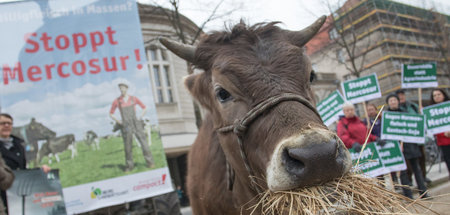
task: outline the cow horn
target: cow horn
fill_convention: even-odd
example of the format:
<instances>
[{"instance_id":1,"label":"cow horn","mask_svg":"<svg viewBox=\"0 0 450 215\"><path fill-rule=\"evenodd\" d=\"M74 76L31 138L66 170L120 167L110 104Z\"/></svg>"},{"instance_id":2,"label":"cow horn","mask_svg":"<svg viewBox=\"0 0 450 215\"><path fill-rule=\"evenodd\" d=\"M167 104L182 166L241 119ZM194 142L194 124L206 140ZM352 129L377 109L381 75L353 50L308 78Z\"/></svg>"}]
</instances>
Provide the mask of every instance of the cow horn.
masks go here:
<instances>
[{"instance_id":1,"label":"cow horn","mask_svg":"<svg viewBox=\"0 0 450 215\"><path fill-rule=\"evenodd\" d=\"M293 32L291 31L289 35L289 40L294 44L300 47L304 46L319 30L324 23L326 19L326 15L323 15L312 24L304 29L302 30Z\"/></svg>"},{"instance_id":2,"label":"cow horn","mask_svg":"<svg viewBox=\"0 0 450 215\"><path fill-rule=\"evenodd\" d=\"M192 63L194 62L194 56L196 48L193 46L184 44L165 38L159 38L159 40L163 45L174 53L178 56Z\"/></svg>"}]
</instances>

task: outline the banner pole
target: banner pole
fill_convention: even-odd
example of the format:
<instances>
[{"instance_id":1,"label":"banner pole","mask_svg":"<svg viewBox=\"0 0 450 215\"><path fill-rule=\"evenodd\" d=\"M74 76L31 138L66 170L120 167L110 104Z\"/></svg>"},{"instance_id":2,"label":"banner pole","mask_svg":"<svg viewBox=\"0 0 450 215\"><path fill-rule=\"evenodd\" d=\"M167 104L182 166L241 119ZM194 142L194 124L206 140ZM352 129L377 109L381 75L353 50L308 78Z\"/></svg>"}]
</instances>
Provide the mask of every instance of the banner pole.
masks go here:
<instances>
[{"instance_id":1,"label":"banner pole","mask_svg":"<svg viewBox=\"0 0 450 215\"><path fill-rule=\"evenodd\" d=\"M364 100L363 103L362 101L364 111L364 115L366 119L367 125L366 123L367 128L370 128L370 120L367 112L366 103Z\"/></svg>"},{"instance_id":2,"label":"banner pole","mask_svg":"<svg viewBox=\"0 0 450 215\"><path fill-rule=\"evenodd\" d=\"M419 106L419 115L422 111L422 88L418 88L418 96L419 102L418 100Z\"/></svg>"}]
</instances>

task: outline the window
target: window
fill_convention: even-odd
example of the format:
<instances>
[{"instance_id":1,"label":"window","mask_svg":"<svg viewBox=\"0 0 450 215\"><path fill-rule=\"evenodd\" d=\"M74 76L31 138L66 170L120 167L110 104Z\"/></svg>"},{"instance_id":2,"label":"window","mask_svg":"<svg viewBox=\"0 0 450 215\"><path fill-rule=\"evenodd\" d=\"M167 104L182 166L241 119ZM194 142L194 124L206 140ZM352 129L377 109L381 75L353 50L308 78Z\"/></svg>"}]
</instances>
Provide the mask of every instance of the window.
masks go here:
<instances>
[{"instance_id":1,"label":"window","mask_svg":"<svg viewBox=\"0 0 450 215\"><path fill-rule=\"evenodd\" d=\"M402 63L401 62L397 60L393 60L392 63L395 70L399 70L402 69Z\"/></svg>"},{"instance_id":2,"label":"window","mask_svg":"<svg viewBox=\"0 0 450 215\"><path fill-rule=\"evenodd\" d=\"M173 85L171 77L171 71L170 67L171 67L170 63L168 59L167 51L156 47L150 47L147 51L147 55L149 63L149 66L151 69L150 73L155 101L157 103L175 103L174 98Z\"/></svg>"},{"instance_id":3,"label":"window","mask_svg":"<svg viewBox=\"0 0 450 215\"><path fill-rule=\"evenodd\" d=\"M337 49L336 52L336 59L337 59L339 63L345 63L345 59L343 50L341 49Z\"/></svg>"},{"instance_id":4,"label":"window","mask_svg":"<svg viewBox=\"0 0 450 215\"><path fill-rule=\"evenodd\" d=\"M169 103L171 103L173 102L172 87L169 74L170 70L169 72L169 66L163 66L163 71L166 82L167 99Z\"/></svg>"},{"instance_id":5,"label":"window","mask_svg":"<svg viewBox=\"0 0 450 215\"><path fill-rule=\"evenodd\" d=\"M154 48L152 48L148 51L150 52L151 60L153 61L157 61L158 60L157 55L157 50Z\"/></svg>"},{"instance_id":6,"label":"window","mask_svg":"<svg viewBox=\"0 0 450 215\"><path fill-rule=\"evenodd\" d=\"M312 63L311 66L313 71L317 72L318 71L317 66L317 64L316 63Z\"/></svg>"},{"instance_id":7,"label":"window","mask_svg":"<svg viewBox=\"0 0 450 215\"><path fill-rule=\"evenodd\" d=\"M157 97L157 101L158 103L162 103L164 102L163 93L163 89L161 83L161 77L160 73L159 66L153 66L153 74L155 85Z\"/></svg>"},{"instance_id":8,"label":"window","mask_svg":"<svg viewBox=\"0 0 450 215\"><path fill-rule=\"evenodd\" d=\"M333 28L333 29L329 31L329 38L332 40L334 40L338 38L338 34L335 28Z\"/></svg>"}]
</instances>

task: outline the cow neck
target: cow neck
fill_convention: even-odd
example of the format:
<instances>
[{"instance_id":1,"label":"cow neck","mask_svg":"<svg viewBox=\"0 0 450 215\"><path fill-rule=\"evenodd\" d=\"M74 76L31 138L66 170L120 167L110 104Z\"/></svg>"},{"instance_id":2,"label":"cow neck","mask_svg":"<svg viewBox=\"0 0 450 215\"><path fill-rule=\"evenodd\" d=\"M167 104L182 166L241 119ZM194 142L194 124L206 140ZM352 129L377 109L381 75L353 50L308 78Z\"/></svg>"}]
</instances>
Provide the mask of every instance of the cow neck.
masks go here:
<instances>
[{"instance_id":1,"label":"cow neck","mask_svg":"<svg viewBox=\"0 0 450 215\"><path fill-rule=\"evenodd\" d=\"M261 187L255 182L256 178L254 172L250 166L246 153L245 153L242 140L248 128L255 119L265 112L276 106L281 103L287 101L295 101L299 102L314 112L318 117L321 121L320 115L311 103L303 97L299 95L290 93L285 93L268 98L260 103L250 110L244 117L240 119L236 119L232 125L226 126L216 130L221 133L226 133L233 132L237 136L237 140L239 147L240 151L240 155L243 161L246 170L249 176L250 180L251 186L257 193L261 193ZM232 191L233 187L235 174L234 170L226 157L226 168L228 180L227 185L228 189Z\"/></svg>"}]
</instances>

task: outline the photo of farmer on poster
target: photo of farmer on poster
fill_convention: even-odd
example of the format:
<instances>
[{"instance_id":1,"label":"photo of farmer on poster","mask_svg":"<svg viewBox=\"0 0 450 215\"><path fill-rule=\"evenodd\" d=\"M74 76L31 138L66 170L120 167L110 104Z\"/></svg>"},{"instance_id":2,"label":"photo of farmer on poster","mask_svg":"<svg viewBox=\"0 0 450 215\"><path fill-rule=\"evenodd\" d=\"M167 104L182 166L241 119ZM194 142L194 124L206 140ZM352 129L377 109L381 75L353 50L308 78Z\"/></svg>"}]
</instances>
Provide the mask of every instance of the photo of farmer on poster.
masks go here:
<instances>
[{"instance_id":1,"label":"photo of farmer on poster","mask_svg":"<svg viewBox=\"0 0 450 215\"><path fill-rule=\"evenodd\" d=\"M0 12L5 18L0 20L0 27L9 34L0 34L0 45L5 52L0 53L2 76L0 80L0 105L1 111L12 115L14 119L13 135L23 139L27 162L27 169L47 165L54 169L58 169L68 214L88 211L112 205L155 196L172 191L168 167L159 133L158 123L143 43L136 2L129 0L99 1L93 0L62 1L50 0L13 2L0 4Z\"/></svg>"}]
</instances>

